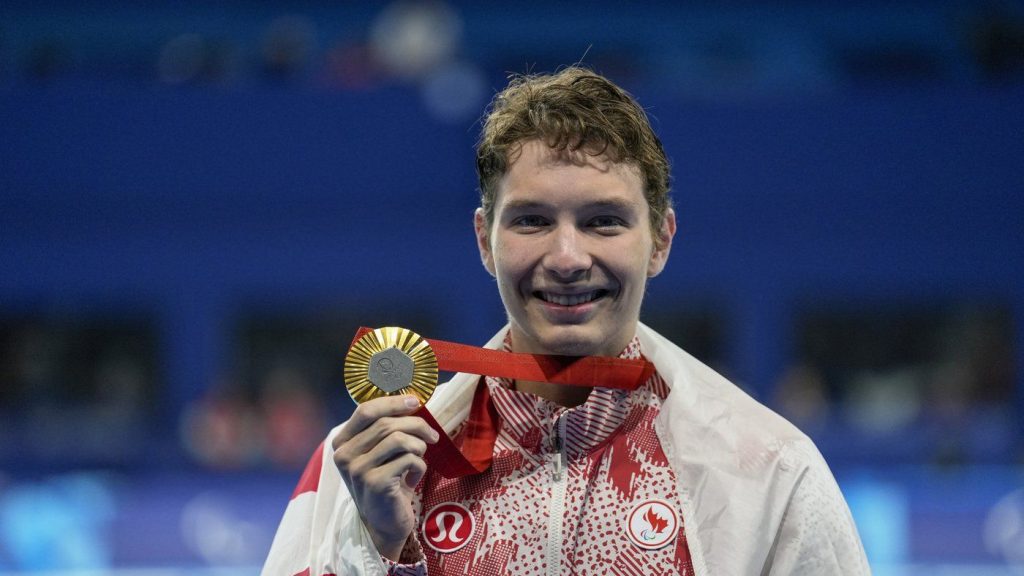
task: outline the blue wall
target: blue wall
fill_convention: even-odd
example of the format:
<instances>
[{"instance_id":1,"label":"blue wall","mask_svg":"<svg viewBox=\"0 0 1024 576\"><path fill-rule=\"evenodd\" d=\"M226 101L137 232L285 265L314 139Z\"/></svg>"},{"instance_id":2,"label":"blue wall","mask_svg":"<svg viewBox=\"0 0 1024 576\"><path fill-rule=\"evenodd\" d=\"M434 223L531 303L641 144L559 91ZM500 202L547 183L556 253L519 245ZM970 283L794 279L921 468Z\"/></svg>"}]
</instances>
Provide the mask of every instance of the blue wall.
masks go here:
<instances>
[{"instance_id":1,"label":"blue wall","mask_svg":"<svg viewBox=\"0 0 1024 576\"><path fill-rule=\"evenodd\" d=\"M475 126L431 121L414 93L396 88L349 93L213 89L94 88L85 83L12 88L0 94L0 299L3 311L56 314L128 309L159 318L168 388L163 409L169 421L224 370L227 324L243 309L358 307L369 312L396 306L420 306L445 319L437 337L477 342L487 337L503 318L499 300L474 250L469 220L476 201L472 157ZM655 94L637 94L652 114L674 165L679 230L668 271L652 284L647 314L671 308L678 302L711 303L730 317L729 359L739 377L760 391L777 377L792 344L785 320L801 304L872 299L889 302L969 300L1008 303L1022 318L1024 275L1024 116L1021 90L942 91L924 88L855 93L837 97L722 103L661 99Z\"/></svg>"}]
</instances>

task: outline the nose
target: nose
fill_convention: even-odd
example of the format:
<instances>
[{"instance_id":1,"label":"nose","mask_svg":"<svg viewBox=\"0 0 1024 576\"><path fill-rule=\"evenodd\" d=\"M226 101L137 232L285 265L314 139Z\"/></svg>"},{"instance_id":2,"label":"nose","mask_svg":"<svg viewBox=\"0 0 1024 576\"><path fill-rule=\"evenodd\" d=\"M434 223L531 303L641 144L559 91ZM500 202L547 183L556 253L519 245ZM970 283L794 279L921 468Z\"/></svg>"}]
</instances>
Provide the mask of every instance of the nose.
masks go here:
<instances>
[{"instance_id":1,"label":"nose","mask_svg":"<svg viewBox=\"0 0 1024 576\"><path fill-rule=\"evenodd\" d=\"M574 226L560 226L549 236L550 240L543 262L545 270L556 278L563 281L573 281L585 276L592 266L592 259L586 244L586 240Z\"/></svg>"}]
</instances>

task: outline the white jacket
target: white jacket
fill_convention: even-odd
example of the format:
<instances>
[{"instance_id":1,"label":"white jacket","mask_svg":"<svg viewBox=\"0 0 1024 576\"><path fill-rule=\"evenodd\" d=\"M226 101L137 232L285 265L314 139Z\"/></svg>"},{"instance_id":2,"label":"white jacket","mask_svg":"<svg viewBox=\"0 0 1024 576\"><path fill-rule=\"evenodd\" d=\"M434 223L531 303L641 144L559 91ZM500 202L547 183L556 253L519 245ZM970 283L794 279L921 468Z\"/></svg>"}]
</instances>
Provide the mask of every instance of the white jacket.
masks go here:
<instances>
[{"instance_id":1,"label":"white jacket","mask_svg":"<svg viewBox=\"0 0 1024 576\"><path fill-rule=\"evenodd\" d=\"M743 391L643 324L637 328L642 352L671 388L656 421L656 432L678 480L683 519L695 576L726 575L850 575L871 574L850 512L828 467L813 443L794 426L748 396ZM263 570L263 576L383 575L387 572L327 448L323 450L318 472L313 461L303 478L304 489L290 500ZM478 375L459 374L438 389L427 405L440 424L451 434L468 415ZM500 349L507 327L487 342L487 348ZM330 432L324 446L328 447L344 423Z\"/></svg>"}]
</instances>

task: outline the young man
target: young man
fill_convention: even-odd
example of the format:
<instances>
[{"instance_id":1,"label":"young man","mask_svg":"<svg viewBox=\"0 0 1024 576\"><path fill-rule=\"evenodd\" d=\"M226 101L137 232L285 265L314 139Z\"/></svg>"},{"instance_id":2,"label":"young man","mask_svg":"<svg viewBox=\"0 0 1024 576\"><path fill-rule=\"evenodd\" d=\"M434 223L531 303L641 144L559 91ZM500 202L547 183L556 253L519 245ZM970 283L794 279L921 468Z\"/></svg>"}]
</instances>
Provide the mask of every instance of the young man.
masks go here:
<instances>
[{"instance_id":1,"label":"young man","mask_svg":"<svg viewBox=\"0 0 1024 576\"><path fill-rule=\"evenodd\" d=\"M439 389L427 406L458 444L475 426L463 426L482 389L499 422L491 466L479 474L449 480L428 468L422 456L439 437L415 412L419 403L411 397L384 397L361 404L348 421L332 431L306 471L287 510L263 573L267 576L342 574L868 574L866 559L849 511L825 462L806 435L638 321L645 286L666 264L676 227L669 197L669 163L642 109L629 95L601 76L575 66L550 76L517 77L492 103L476 154L482 201L473 221L483 265L495 277L510 322L486 346L520 353L648 359L657 371L638 388L580 387L461 374Z\"/></svg>"}]
</instances>

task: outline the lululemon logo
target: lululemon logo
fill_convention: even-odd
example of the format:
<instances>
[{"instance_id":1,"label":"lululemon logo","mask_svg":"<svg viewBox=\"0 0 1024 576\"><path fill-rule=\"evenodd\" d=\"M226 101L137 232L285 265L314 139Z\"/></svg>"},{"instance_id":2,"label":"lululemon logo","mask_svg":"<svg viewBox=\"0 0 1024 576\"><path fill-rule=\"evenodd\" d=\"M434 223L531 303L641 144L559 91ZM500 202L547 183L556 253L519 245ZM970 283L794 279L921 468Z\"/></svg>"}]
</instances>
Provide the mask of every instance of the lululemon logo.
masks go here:
<instances>
[{"instance_id":1,"label":"lululemon logo","mask_svg":"<svg viewBox=\"0 0 1024 576\"><path fill-rule=\"evenodd\" d=\"M678 516L675 510L667 502L660 500L648 500L635 505L630 512L627 521L627 532L633 543L642 548L649 549L659 549L674 541L678 528Z\"/></svg>"},{"instance_id":2,"label":"lululemon logo","mask_svg":"<svg viewBox=\"0 0 1024 576\"><path fill-rule=\"evenodd\" d=\"M450 553L460 549L467 544L472 537L475 529L475 521L467 508L460 504L452 502L447 502L435 506L426 514L422 526L423 541L432 548L442 553Z\"/></svg>"}]
</instances>

